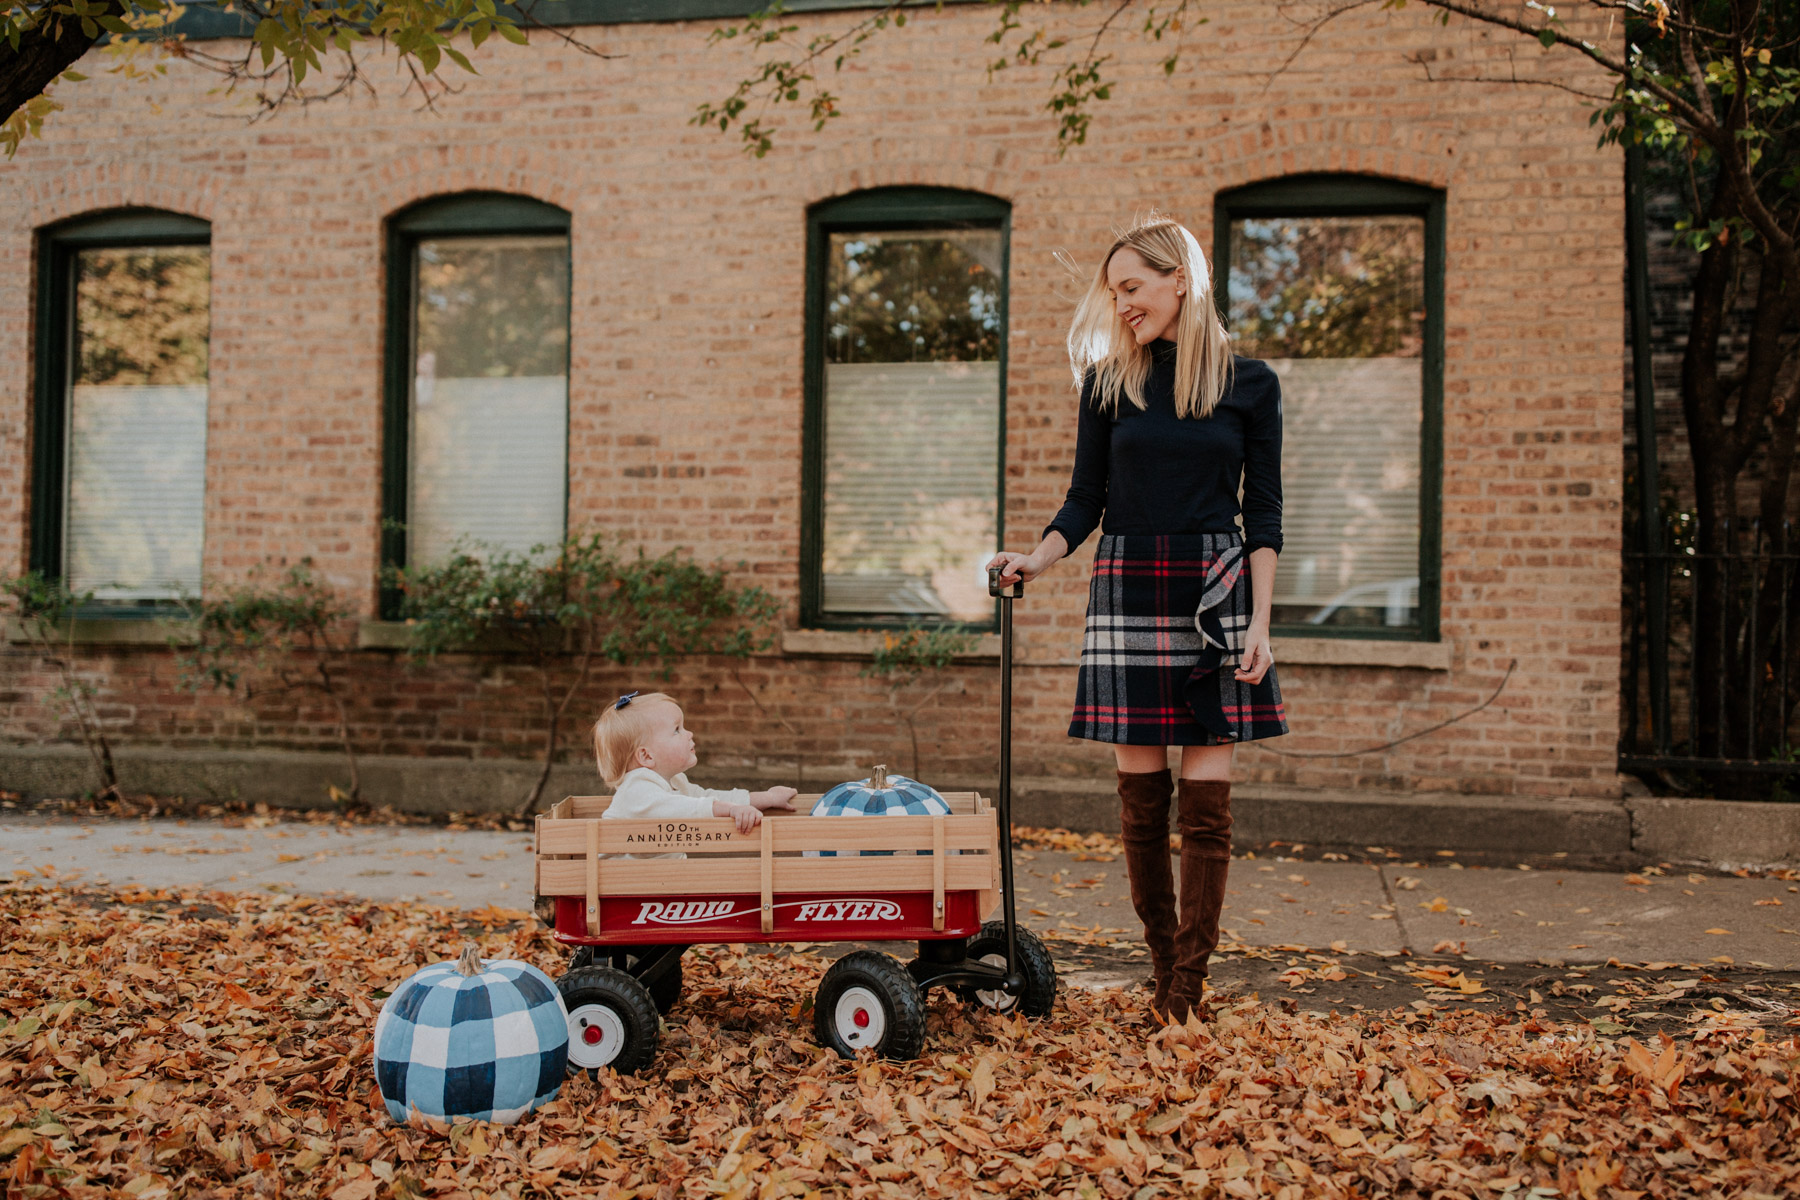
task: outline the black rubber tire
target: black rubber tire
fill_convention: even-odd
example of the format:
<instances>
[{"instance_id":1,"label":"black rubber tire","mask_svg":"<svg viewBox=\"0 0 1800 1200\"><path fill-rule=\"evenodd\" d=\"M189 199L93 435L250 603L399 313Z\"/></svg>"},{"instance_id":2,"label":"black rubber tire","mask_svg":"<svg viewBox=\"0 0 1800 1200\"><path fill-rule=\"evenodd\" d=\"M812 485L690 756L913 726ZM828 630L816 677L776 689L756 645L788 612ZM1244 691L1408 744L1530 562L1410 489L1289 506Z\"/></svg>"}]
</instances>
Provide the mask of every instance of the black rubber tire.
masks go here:
<instances>
[{"instance_id":1,"label":"black rubber tire","mask_svg":"<svg viewBox=\"0 0 1800 1200\"><path fill-rule=\"evenodd\" d=\"M636 977L638 970L638 957L633 947L600 948L584 946L578 949L572 957L569 968L570 972L598 965L610 965ZM666 1014L679 1000L683 990L683 962L679 959L655 981L645 984L659 1012Z\"/></svg>"},{"instance_id":2,"label":"black rubber tire","mask_svg":"<svg viewBox=\"0 0 1800 1200\"><path fill-rule=\"evenodd\" d=\"M1049 1015L1053 1008L1057 989L1057 975L1054 961L1044 944L1027 929L1020 927L1015 931L1020 970L1026 981L1025 993L1013 1003L1000 1007L990 1005L980 999L975 988L956 988L955 993L965 1002L1000 1012L1022 1011L1025 1016L1035 1018ZM1003 961L1006 954L1006 934L1003 920L985 923L980 933L970 939L967 954L968 960L977 961L994 954Z\"/></svg>"},{"instance_id":3,"label":"black rubber tire","mask_svg":"<svg viewBox=\"0 0 1800 1200\"><path fill-rule=\"evenodd\" d=\"M634 1074L650 1064L657 1052L660 1018L647 988L631 975L613 968L592 966L569 972L556 982L570 1016L570 1072L585 1070L594 1078L604 1066L622 1074ZM580 1010L595 1006L606 1009L616 1021L621 1042L608 1062L590 1066L577 1061L582 1049L578 1043Z\"/></svg>"},{"instance_id":4,"label":"black rubber tire","mask_svg":"<svg viewBox=\"0 0 1800 1200\"><path fill-rule=\"evenodd\" d=\"M916 1058L925 1046L925 1000L915 980L902 964L886 954L867 950L854 952L836 961L824 976L815 995L814 1026L817 1040L844 1058L854 1058L859 1048L872 1048L883 1057L902 1060ZM852 1045L838 1031L836 1013L839 1001L853 988L863 989L878 1001L881 1011L881 1035L863 1046Z\"/></svg>"}]
</instances>

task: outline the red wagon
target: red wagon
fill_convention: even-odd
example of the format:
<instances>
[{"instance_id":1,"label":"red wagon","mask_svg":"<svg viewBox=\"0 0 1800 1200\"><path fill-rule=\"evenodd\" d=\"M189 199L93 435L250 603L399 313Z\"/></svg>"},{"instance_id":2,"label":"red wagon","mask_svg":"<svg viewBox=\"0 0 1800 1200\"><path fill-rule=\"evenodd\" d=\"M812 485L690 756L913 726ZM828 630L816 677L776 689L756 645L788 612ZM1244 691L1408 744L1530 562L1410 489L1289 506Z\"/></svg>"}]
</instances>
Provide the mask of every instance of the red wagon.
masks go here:
<instances>
[{"instance_id":1,"label":"red wagon","mask_svg":"<svg viewBox=\"0 0 1800 1200\"><path fill-rule=\"evenodd\" d=\"M571 1065L635 1072L655 1056L659 1017L681 993L681 951L693 943L846 942L917 942L918 954L908 962L868 949L847 954L827 971L814 1000L814 1026L821 1041L847 1056L867 1047L893 1058L914 1058L924 1046L924 990L942 986L994 1009L1044 1016L1055 1001L1055 965L1039 939L1017 925L1012 895L1010 751L1011 602L1020 588L1001 589L990 571L990 590L1001 599L1002 697L1000 805L972 792L947 794L951 815L847 819L804 815L818 796L796 798L797 814L770 814L747 836L728 818L675 821L601 819L610 797L569 797L536 820L535 885L540 910L554 917L554 939L575 950L569 971L557 982L569 1014ZM648 857L677 852L686 860Z\"/></svg>"}]
</instances>

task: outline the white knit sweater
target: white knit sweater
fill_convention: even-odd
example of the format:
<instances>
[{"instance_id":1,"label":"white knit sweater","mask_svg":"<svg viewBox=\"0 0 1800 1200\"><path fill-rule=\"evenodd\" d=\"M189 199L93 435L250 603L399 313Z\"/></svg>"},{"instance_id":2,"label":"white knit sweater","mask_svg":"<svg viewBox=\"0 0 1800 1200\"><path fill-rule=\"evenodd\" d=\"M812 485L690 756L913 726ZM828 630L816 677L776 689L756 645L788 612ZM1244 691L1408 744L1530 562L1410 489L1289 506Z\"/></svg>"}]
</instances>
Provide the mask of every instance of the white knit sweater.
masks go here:
<instances>
[{"instance_id":1,"label":"white knit sweater","mask_svg":"<svg viewBox=\"0 0 1800 1200\"><path fill-rule=\"evenodd\" d=\"M602 816L608 819L692 819L713 817L715 801L725 801L732 804L749 804L751 794L745 789L718 790L702 788L690 782L682 772L667 780L650 768L637 768L626 774L618 785L611 803ZM682 852L648 856L620 855L607 857L687 858Z\"/></svg>"}]
</instances>

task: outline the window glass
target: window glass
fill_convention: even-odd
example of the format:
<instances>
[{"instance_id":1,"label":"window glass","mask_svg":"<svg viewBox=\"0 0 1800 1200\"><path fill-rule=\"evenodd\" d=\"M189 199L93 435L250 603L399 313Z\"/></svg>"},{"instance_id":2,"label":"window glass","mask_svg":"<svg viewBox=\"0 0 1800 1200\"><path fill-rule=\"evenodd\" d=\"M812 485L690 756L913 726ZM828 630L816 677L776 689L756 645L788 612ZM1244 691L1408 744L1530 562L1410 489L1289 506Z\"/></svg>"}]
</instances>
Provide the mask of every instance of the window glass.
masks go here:
<instances>
[{"instance_id":1,"label":"window glass","mask_svg":"<svg viewBox=\"0 0 1800 1200\"><path fill-rule=\"evenodd\" d=\"M994 613L983 566L997 548L1001 308L1004 288L1000 229L943 229L829 235L825 307L823 538L821 608L824 616L988 621Z\"/></svg>"},{"instance_id":2,"label":"window glass","mask_svg":"<svg viewBox=\"0 0 1800 1200\"><path fill-rule=\"evenodd\" d=\"M566 236L432 238L414 244L415 372L411 400L408 517L411 558L420 562L442 559L463 536L515 552L564 536L566 505L569 243Z\"/></svg>"},{"instance_id":3,"label":"window glass","mask_svg":"<svg viewBox=\"0 0 1800 1200\"><path fill-rule=\"evenodd\" d=\"M70 378L63 563L68 585L77 593L91 590L97 599L122 602L168 601L200 590L202 560L210 291L210 250L203 246L87 248L74 255L75 307Z\"/></svg>"},{"instance_id":4,"label":"window glass","mask_svg":"<svg viewBox=\"0 0 1800 1200\"><path fill-rule=\"evenodd\" d=\"M1419 216L1243 218L1232 222L1228 318L1238 353L1267 361L1281 379L1284 425L1284 546L1274 600L1275 622L1327 626L1417 627L1420 620L1420 492L1423 386L1425 221Z\"/></svg>"}]
</instances>

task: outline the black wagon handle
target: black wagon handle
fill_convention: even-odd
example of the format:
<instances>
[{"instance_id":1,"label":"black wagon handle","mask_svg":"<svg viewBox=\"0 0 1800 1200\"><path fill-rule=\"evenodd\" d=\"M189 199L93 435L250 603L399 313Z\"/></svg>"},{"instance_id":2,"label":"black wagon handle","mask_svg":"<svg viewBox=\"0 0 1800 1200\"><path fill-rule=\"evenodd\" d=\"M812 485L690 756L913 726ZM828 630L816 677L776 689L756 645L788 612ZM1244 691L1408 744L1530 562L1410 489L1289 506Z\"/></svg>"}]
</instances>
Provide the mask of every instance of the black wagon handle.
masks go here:
<instances>
[{"instance_id":1,"label":"black wagon handle","mask_svg":"<svg viewBox=\"0 0 1800 1200\"><path fill-rule=\"evenodd\" d=\"M1018 967L1012 831L1011 752L1013 633L1013 600L1023 595L1023 579L1018 579L1008 586L1001 583L1003 567L988 567L989 593L1000 601L1001 660L999 799L1001 823L1003 921L1005 930L1007 967L1005 990L1013 996L1023 996L1026 980Z\"/></svg>"}]
</instances>

